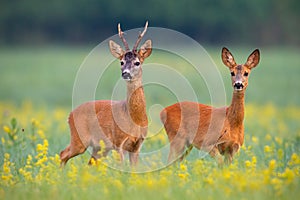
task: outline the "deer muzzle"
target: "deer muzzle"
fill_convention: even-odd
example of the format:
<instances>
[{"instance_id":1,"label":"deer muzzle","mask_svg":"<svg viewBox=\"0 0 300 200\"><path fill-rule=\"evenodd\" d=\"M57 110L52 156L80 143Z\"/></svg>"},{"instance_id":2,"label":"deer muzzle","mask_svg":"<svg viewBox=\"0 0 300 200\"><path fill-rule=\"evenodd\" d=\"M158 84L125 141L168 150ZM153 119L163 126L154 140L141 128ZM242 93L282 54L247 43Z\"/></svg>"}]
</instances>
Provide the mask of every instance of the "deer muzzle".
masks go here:
<instances>
[{"instance_id":1,"label":"deer muzzle","mask_svg":"<svg viewBox=\"0 0 300 200\"><path fill-rule=\"evenodd\" d=\"M123 71L125 72L122 72L122 76L124 80L131 80L132 78L131 74L127 71Z\"/></svg>"},{"instance_id":2,"label":"deer muzzle","mask_svg":"<svg viewBox=\"0 0 300 200\"><path fill-rule=\"evenodd\" d=\"M243 81L236 81L233 86L234 86L234 89L238 91L239 91L243 90L244 86L242 82Z\"/></svg>"}]
</instances>

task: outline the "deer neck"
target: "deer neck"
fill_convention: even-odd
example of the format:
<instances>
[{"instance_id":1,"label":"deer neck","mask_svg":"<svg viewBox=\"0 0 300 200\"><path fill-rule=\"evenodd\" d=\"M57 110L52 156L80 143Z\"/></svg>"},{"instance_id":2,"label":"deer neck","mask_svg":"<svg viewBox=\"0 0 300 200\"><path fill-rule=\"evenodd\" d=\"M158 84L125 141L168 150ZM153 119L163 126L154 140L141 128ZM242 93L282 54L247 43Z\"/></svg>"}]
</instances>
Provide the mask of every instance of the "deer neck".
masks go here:
<instances>
[{"instance_id":1,"label":"deer neck","mask_svg":"<svg viewBox=\"0 0 300 200\"><path fill-rule=\"evenodd\" d=\"M238 92L234 91L233 94L231 105L228 108L228 115L229 123L234 127L238 127L243 125L244 115L244 97L245 91Z\"/></svg>"},{"instance_id":2,"label":"deer neck","mask_svg":"<svg viewBox=\"0 0 300 200\"><path fill-rule=\"evenodd\" d=\"M128 114L131 118L134 123L142 127L146 127L148 125L148 121L146 113L146 104L143 87L142 82L143 81L138 79L133 81L127 82L127 108Z\"/></svg>"}]
</instances>

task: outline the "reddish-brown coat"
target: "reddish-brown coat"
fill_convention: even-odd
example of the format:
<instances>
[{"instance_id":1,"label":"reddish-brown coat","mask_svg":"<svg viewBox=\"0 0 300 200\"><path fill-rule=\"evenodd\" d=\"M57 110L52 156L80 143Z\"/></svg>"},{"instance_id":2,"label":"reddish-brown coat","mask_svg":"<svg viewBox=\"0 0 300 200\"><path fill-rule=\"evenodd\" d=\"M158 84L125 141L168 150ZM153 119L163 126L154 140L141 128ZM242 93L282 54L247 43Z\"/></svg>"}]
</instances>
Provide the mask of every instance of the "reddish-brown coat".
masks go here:
<instances>
[{"instance_id":1,"label":"reddish-brown coat","mask_svg":"<svg viewBox=\"0 0 300 200\"><path fill-rule=\"evenodd\" d=\"M92 155L90 164L92 159L97 159L102 156L106 156L109 151L113 149L117 150L120 154L122 161L125 151L129 153L130 164L136 164L138 160L138 155L143 141L146 136L147 132L148 121L146 113L146 105L142 81L142 62L152 53L152 47L151 40L147 40L138 51L136 49L141 39L147 28L147 22L143 34L139 35L138 39L135 45L135 49L131 51L131 58L125 58L125 54L129 52L129 48L119 24L119 34L127 50L125 51L113 41L109 41L110 50L113 56L121 60L126 69L127 76L122 78L126 79L127 89L127 99L123 101L119 101L101 100L84 103L73 110L69 116L69 124L71 135L71 140L69 146L60 153L61 165L65 165L69 159L86 151L87 147L92 147ZM105 145L105 149L101 149L102 154L99 155L101 139ZM122 67L122 74L124 69Z\"/></svg>"},{"instance_id":2,"label":"reddish-brown coat","mask_svg":"<svg viewBox=\"0 0 300 200\"><path fill-rule=\"evenodd\" d=\"M229 107L215 108L211 106L200 104L196 102L182 102L176 103L162 110L161 115L161 120L163 123L170 142L170 150L168 162L171 162L175 160L179 157L183 158L186 154L183 154L186 146L190 149L193 147L209 152L211 156L216 157L219 163L222 164L224 160L219 156L224 154L226 163L231 163L233 156L243 144L244 140L244 96L245 90L248 84L248 73L259 63L259 51L255 50L248 58L246 64L239 67L236 64L233 57L227 48L223 48L222 53L222 59L225 65L229 67L231 73L237 73L232 78L234 90L231 104Z\"/></svg>"}]
</instances>

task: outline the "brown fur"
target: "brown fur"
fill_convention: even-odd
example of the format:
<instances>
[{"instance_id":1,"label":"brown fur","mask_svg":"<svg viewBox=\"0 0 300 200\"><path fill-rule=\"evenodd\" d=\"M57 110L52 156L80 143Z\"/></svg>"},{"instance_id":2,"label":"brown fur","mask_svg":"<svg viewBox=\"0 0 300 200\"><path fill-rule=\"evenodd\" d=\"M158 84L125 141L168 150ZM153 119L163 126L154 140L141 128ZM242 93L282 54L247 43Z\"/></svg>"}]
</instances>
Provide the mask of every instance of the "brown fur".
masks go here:
<instances>
[{"instance_id":1,"label":"brown fur","mask_svg":"<svg viewBox=\"0 0 300 200\"><path fill-rule=\"evenodd\" d=\"M129 58L125 58L125 54L129 52L127 43L123 36L121 29L119 27L119 33L120 37L125 44L127 51L124 51L119 45L109 40L110 50L113 55L124 63L121 70L128 70L125 72L131 74L130 79L127 77L122 77L127 80L127 100L121 101L100 100L85 103L79 106L70 113L69 118L69 123L71 135L70 145L60 153L61 165L65 165L69 159L85 152L88 147L92 147L92 156L89 162L90 164L93 159L97 159L101 156L106 156L111 149L116 149L120 154L122 160L125 152L129 153L130 163L134 165L138 162L138 155L143 141L146 136L147 132L148 121L146 113L146 105L142 81L142 69L141 65L146 57L150 55L152 50L151 41L148 39L138 52L135 48L131 53L134 55ZM100 142L102 139L105 144L105 149L100 149ZM139 37L138 41L135 46L137 46L141 38ZM140 63L139 68L135 63ZM101 150L102 155L98 153Z\"/></svg>"},{"instance_id":2,"label":"brown fur","mask_svg":"<svg viewBox=\"0 0 300 200\"><path fill-rule=\"evenodd\" d=\"M248 73L245 77L245 72L250 73L250 70L258 64L259 60L259 51L255 50L249 57L245 65L242 65L242 70L237 71L237 66L232 55L227 48L223 48L222 53L222 59L225 65L229 67L232 72L237 73L232 78L233 87L236 82L238 77L243 86L242 90L234 90L231 104L229 107L217 108L195 102L180 102L165 108L160 115L170 142L170 151L168 159L168 162L172 162L179 157L183 158L185 156L184 151L187 146L190 150L193 147L209 152L211 156L216 158L221 165L223 162L221 155L225 155L225 163L231 163L234 155L243 144L244 138L244 95L248 82Z\"/></svg>"}]
</instances>

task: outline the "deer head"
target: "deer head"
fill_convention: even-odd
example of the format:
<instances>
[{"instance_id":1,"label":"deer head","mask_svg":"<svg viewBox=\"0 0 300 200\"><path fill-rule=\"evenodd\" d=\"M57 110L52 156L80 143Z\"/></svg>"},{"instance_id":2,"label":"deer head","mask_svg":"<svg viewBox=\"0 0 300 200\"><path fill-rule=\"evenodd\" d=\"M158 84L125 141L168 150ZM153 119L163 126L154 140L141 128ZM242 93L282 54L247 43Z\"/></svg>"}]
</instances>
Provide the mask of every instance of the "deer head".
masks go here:
<instances>
[{"instance_id":1,"label":"deer head","mask_svg":"<svg viewBox=\"0 0 300 200\"><path fill-rule=\"evenodd\" d=\"M140 48L141 49L137 50L138 46L141 41L142 38L146 32L148 26L148 22L146 22L143 32L140 33L136 42L132 50L131 51L124 37L121 29L120 24L118 24L118 28L119 36L123 43L125 47L124 51L121 46L114 42L115 41L110 40L109 43L110 50L113 56L119 59L120 59L121 69L123 79L128 81L132 81L136 79L141 77L142 71L141 66L145 58L146 58L151 55L152 49L152 44L151 40L147 40Z\"/></svg>"},{"instance_id":2,"label":"deer head","mask_svg":"<svg viewBox=\"0 0 300 200\"><path fill-rule=\"evenodd\" d=\"M231 75L232 85L235 91L239 92L240 91L244 91L246 88L248 84L248 78L251 70L255 67L256 67L259 62L260 58L260 53L258 49L254 50L250 55L247 60L245 64L236 64L236 63L233 56L229 50L227 48L223 47L222 52L222 60L225 65L230 69Z\"/></svg>"}]
</instances>

